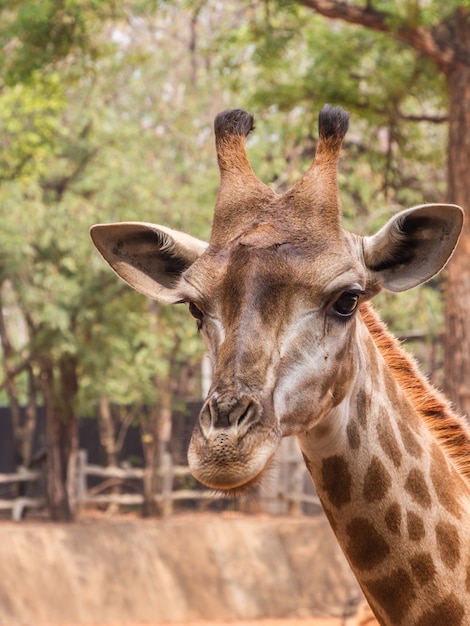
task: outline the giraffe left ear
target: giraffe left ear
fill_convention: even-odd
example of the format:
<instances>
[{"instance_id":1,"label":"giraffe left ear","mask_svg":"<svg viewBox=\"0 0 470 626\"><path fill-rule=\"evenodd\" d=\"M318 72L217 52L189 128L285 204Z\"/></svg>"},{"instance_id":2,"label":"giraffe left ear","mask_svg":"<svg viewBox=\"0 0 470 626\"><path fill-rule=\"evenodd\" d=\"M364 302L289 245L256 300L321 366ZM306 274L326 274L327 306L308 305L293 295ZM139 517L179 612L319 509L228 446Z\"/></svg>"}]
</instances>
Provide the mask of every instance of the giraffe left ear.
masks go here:
<instances>
[{"instance_id":1,"label":"giraffe left ear","mask_svg":"<svg viewBox=\"0 0 470 626\"><path fill-rule=\"evenodd\" d=\"M372 274L374 282L378 283L385 289L396 292L407 290L429 280L443 268L451 256L458 242L462 228L464 215L463 210L456 205L442 204L430 204L415 207L401 212L389 220L385 226L372 236L363 238L363 253L366 266Z\"/></svg>"},{"instance_id":2,"label":"giraffe left ear","mask_svg":"<svg viewBox=\"0 0 470 626\"><path fill-rule=\"evenodd\" d=\"M187 234L160 225L138 222L124 222L111 224L100 224L93 226L90 230L91 237L98 250L118 276L139 292L151 298L166 303L177 303L181 297L179 290L180 276L189 267L203 254L208 244Z\"/></svg>"}]
</instances>

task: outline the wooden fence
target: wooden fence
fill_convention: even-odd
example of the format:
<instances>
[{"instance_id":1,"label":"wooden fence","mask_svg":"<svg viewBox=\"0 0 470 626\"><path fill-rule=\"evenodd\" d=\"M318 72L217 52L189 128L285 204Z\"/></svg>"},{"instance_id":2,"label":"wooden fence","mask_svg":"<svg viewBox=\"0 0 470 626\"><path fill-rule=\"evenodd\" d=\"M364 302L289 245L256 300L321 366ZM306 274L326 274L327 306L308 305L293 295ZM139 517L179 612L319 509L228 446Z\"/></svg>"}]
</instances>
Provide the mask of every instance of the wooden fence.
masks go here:
<instances>
[{"instance_id":1,"label":"wooden fence","mask_svg":"<svg viewBox=\"0 0 470 626\"><path fill-rule=\"evenodd\" d=\"M74 493L70 496L78 510L86 507L111 505L124 506L141 506L144 502L143 489L144 469L136 467L101 466L87 463L87 451L81 450L78 455ZM273 514L297 514L302 512L302 504L319 509L320 504L310 485L302 459L293 439L288 439L283 441L275 464L257 500L263 511ZM161 491L154 496L162 511L171 512L174 502L186 500L194 502L204 500L212 500L224 497L207 489L188 489L175 486L175 479L191 475L188 466L173 465L171 455L167 454L159 470ZM0 499L0 511L10 511L13 520L20 521L23 517L26 508L44 509L46 505L45 498L21 495L8 499ZM0 485L10 484L33 483L43 479L44 475L41 471L18 468L17 472L9 474L0 474ZM136 486L135 493L120 490L130 482ZM88 486L88 477L102 479L93 487ZM112 488L119 488L115 492Z\"/></svg>"},{"instance_id":2,"label":"wooden fence","mask_svg":"<svg viewBox=\"0 0 470 626\"><path fill-rule=\"evenodd\" d=\"M41 508L45 506L45 499L41 497L18 496L12 499L0 499L0 511L11 510L11 516L13 520L17 521L21 520L23 513L26 508ZM12 484L13 483L19 484L39 481L41 477L41 472L37 470L30 470L19 467L15 473L5 474L0 474L0 485Z\"/></svg>"}]
</instances>

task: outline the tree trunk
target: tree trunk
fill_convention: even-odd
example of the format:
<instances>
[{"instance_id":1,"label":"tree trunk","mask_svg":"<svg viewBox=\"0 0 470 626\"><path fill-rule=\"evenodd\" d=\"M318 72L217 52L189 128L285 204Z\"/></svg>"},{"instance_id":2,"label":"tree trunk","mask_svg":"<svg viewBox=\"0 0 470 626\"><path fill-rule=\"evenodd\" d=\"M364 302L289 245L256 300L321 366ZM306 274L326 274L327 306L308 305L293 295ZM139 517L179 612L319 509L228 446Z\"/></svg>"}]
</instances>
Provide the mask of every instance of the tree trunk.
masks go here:
<instances>
[{"instance_id":1,"label":"tree trunk","mask_svg":"<svg viewBox=\"0 0 470 626\"><path fill-rule=\"evenodd\" d=\"M102 396L99 399L98 425L99 429L100 443L105 456L105 464L108 466L117 466L116 436L115 429L109 401L108 397Z\"/></svg>"},{"instance_id":2,"label":"tree trunk","mask_svg":"<svg viewBox=\"0 0 470 626\"><path fill-rule=\"evenodd\" d=\"M449 120L448 171L448 201L460 205L465 211L466 216L463 233L459 244L448 266L447 272L446 295L445 369L445 391L456 407L466 416L470 418L470 227L470 66L463 62L457 62L448 75L448 84L450 105ZM470 46L470 27L466 19L458 26L468 32L461 34L460 41L466 41Z\"/></svg>"},{"instance_id":3,"label":"tree trunk","mask_svg":"<svg viewBox=\"0 0 470 626\"><path fill-rule=\"evenodd\" d=\"M23 456L25 464L28 465L32 462L33 441L37 420L37 383L32 366L30 364L27 366L28 386L27 403L25 411L25 416L23 428Z\"/></svg>"},{"instance_id":4,"label":"tree trunk","mask_svg":"<svg viewBox=\"0 0 470 626\"><path fill-rule=\"evenodd\" d=\"M73 401L77 391L76 362L73 357L63 357L59 363L59 384L56 385L54 368L51 360L45 358L41 362L41 381L45 407L46 417L47 451L47 493L51 516L54 521L72 521L74 516L73 509L73 503L70 497L74 478L73 467L78 448L78 433L77 422L73 408Z\"/></svg>"},{"instance_id":5,"label":"tree trunk","mask_svg":"<svg viewBox=\"0 0 470 626\"><path fill-rule=\"evenodd\" d=\"M140 421L141 435L145 458L144 479L144 498L143 515L147 517L157 514L165 515L171 512L172 504L171 500L168 496L171 490L172 476L172 464L170 455L172 404L172 381L175 374L175 365L181 339L176 335L173 349L168 361L168 372L166 378L154 377L155 397L155 402L148 417L141 414ZM158 318L159 306L155 301L149 300L148 305L150 329L153 334L158 334L159 330ZM157 506L155 497L159 493L160 500Z\"/></svg>"},{"instance_id":6,"label":"tree trunk","mask_svg":"<svg viewBox=\"0 0 470 626\"><path fill-rule=\"evenodd\" d=\"M143 517L151 517L155 516L157 512L157 508L155 500L156 486L157 450L157 437L158 407L152 407L150 416L145 415L142 408L139 420L144 458L143 495L144 499L142 513Z\"/></svg>"},{"instance_id":7,"label":"tree trunk","mask_svg":"<svg viewBox=\"0 0 470 626\"><path fill-rule=\"evenodd\" d=\"M172 504L171 495L173 478L172 473L171 452L172 414L172 388L171 390L172 381L170 375L166 380L162 381L160 388L161 395L160 400L160 406L158 426L157 459L157 465L159 472L158 489L161 499L158 507L158 511L161 516L166 516L172 513Z\"/></svg>"},{"instance_id":8,"label":"tree trunk","mask_svg":"<svg viewBox=\"0 0 470 626\"><path fill-rule=\"evenodd\" d=\"M23 449L24 437L21 412L18 395L18 391L14 374L14 367L11 365L14 357L14 351L7 328L5 321L3 307L3 298L0 297L0 339L3 352L2 366L5 381L4 383L7 393L14 440L15 465L28 465L29 459L25 458Z\"/></svg>"},{"instance_id":9,"label":"tree trunk","mask_svg":"<svg viewBox=\"0 0 470 626\"><path fill-rule=\"evenodd\" d=\"M155 403L150 409L150 414L146 415L142 411L139 420L145 462L143 484L144 499L143 512L144 517L159 515L168 515L172 509L172 502L168 496L170 489L169 484L172 480L172 468L170 448L171 438L172 397L171 378L160 381L155 378L155 386L159 393ZM157 506L155 497L158 493L161 497L160 502Z\"/></svg>"},{"instance_id":10,"label":"tree trunk","mask_svg":"<svg viewBox=\"0 0 470 626\"><path fill-rule=\"evenodd\" d=\"M105 466L118 466L118 455L116 431L110 404L108 396L100 396L99 400L98 421L99 435L101 447L104 453L105 461ZM108 504L106 510L109 516L119 511L119 504L113 502ZM112 484L109 491L113 495L117 495L121 493L121 489L119 484Z\"/></svg>"},{"instance_id":11,"label":"tree trunk","mask_svg":"<svg viewBox=\"0 0 470 626\"><path fill-rule=\"evenodd\" d=\"M77 365L78 361L76 357L68 355L64 355L59 361L60 379L60 395L59 402L62 412L62 419L64 423L64 432L66 436L63 441L64 448L63 452L64 460L64 464L67 472L65 485L69 503L72 513L72 518L75 516L76 507L77 467L79 442L78 441L78 422L75 410L75 401L78 391Z\"/></svg>"}]
</instances>

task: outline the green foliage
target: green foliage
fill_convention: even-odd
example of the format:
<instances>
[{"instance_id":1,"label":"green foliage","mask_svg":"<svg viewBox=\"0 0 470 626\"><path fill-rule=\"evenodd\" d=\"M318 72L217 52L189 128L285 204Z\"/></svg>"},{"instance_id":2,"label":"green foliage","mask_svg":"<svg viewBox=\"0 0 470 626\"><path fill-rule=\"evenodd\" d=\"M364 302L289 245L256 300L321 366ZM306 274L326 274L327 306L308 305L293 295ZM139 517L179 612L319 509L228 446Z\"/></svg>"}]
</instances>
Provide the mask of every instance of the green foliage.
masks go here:
<instances>
[{"instance_id":1,"label":"green foliage","mask_svg":"<svg viewBox=\"0 0 470 626\"><path fill-rule=\"evenodd\" d=\"M277 11L273 11L273 3L259 3L236 28L232 28L228 39L224 33L213 45L224 50L213 63L234 92L242 92L244 105L258 113L257 137L250 142L257 173L279 190L293 183L309 164L314 153L318 110L325 101L340 104L352 111L352 130L347 138L341 173L341 185L347 225L353 228L369 220L368 215L393 211L399 206L440 199L444 188L445 126L432 124L432 117L445 117L446 95L443 83L432 65L392 39L357 27L328 21L292 3L281 3ZM409 120L422 119L420 123Z\"/></svg>"},{"instance_id":2,"label":"green foliage","mask_svg":"<svg viewBox=\"0 0 470 626\"><path fill-rule=\"evenodd\" d=\"M215 112L232 105L254 110L258 130L249 140L250 157L258 176L278 190L286 189L308 167L315 150L318 110L325 101L341 104L353 113L339 173L346 225L360 233L371 233L401 206L442 199L445 126L433 124L431 118L445 115L447 101L444 86L432 65L392 39L359 28L325 20L293 2L228 2L179 0L162 3L150 0L115 2L96 0L0 2L0 37L5 53L0 65L0 136L4 150L0 159L1 283L14 286L14 306L21 311L27 327L24 354L51 356L56 361L66 354L78 358L81 407L88 412L102 393L119 403L158 402L159 384L202 355L202 344L184 307L161 307L157 312L148 301L119 282L93 250L87 228L95 222L138 220L164 223L207 239L218 181L211 127ZM397 329L421 326L436 329L440 319L439 294L434 288L396 300L383 299L387 317ZM405 18L435 23L437 3L429 2L416 16L402 3L384 3L396 17L397 28Z\"/></svg>"},{"instance_id":3,"label":"green foliage","mask_svg":"<svg viewBox=\"0 0 470 626\"><path fill-rule=\"evenodd\" d=\"M65 106L65 100L58 73L44 76L39 74L32 76L29 84L21 83L4 87L0 95L0 139L2 143L2 153L0 157L0 180L10 180L23 176L31 176L43 171L46 161L53 151L57 133L59 129L59 117Z\"/></svg>"},{"instance_id":4,"label":"green foliage","mask_svg":"<svg viewBox=\"0 0 470 626\"><path fill-rule=\"evenodd\" d=\"M148 301L117 280L93 248L87 231L91 224L104 221L133 220L161 221L207 237L218 178L206 111L211 92L203 89L188 115L185 91L179 87L194 69L191 63L179 61L188 44L184 39L175 47L182 24L176 8L169 5L162 13L162 22L169 31L163 44L150 14L136 22L116 21L111 28L89 3L70 3L70 7L95 11L89 27L101 26L93 45L99 53L78 55L77 46L57 52L60 57L44 60L29 73L23 67L20 81L14 82L4 65L5 86L0 97L4 151L1 174L5 182L0 189L0 203L3 227L0 237L2 286L11 285L14 294L7 303L22 321L22 357L30 359L36 372L44 356L56 363L68 355L77 359L80 388L78 399L80 410L89 413L102 394L121 404L158 404L161 387L169 377L177 379L181 367L200 360L203 349L193 321L183 306L162 308L157 315ZM48 4L27 17L38 26L28 40L31 45L41 37L41 19L53 5ZM168 62L174 65L174 76L167 75ZM8 59L11 66L19 67L17 59ZM142 6L147 12L153 3L145 2ZM26 29L24 17L16 27ZM158 40L159 54L155 55L153 47Z\"/></svg>"},{"instance_id":5,"label":"green foliage","mask_svg":"<svg viewBox=\"0 0 470 626\"><path fill-rule=\"evenodd\" d=\"M214 62L234 91L241 91L247 107L257 112L257 138L251 141L251 156L257 173L275 188L283 190L293 183L309 165L315 151L317 115L324 102L339 104L351 111L351 129L346 139L340 166L339 179L346 228L368 235L380 227L391 214L414 204L443 201L445 186L446 126L444 122L448 104L444 78L431 62L388 35L338 21L327 20L296 3L283 1L251 4L244 20L226 36L224 32L214 46L225 50ZM381 296L377 302L393 329L399 332L407 328L427 329L436 335L442 323L442 295L434 288L425 287L399 296ZM384 3L376 8L388 12L395 28L413 24L434 25L461 6L462 2L453 2L443 8L442 3L430 2L422 10L416 2Z\"/></svg>"},{"instance_id":6,"label":"green foliage","mask_svg":"<svg viewBox=\"0 0 470 626\"><path fill-rule=\"evenodd\" d=\"M3 55L1 68L3 80L10 84L26 81L38 70L42 71L45 67L59 66L61 62L72 54L76 55L75 62L79 63L96 61L107 49L101 34L107 20L125 18L129 10L133 10L137 13L157 6L156 1L126 2L118 2L114 0L37 0L14 0L0 3L0 15L2 19L0 31L0 41L7 54Z\"/></svg>"}]
</instances>

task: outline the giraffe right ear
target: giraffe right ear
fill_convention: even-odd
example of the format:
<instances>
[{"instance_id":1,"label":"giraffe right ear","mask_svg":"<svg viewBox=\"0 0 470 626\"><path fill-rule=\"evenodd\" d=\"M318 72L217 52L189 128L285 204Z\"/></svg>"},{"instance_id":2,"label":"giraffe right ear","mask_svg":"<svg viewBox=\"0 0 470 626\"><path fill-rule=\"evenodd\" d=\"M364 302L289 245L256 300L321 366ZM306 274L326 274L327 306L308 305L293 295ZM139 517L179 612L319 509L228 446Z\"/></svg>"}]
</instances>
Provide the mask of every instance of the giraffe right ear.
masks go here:
<instances>
[{"instance_id":1,"label":"giraffe right ear","mask_svg":"<svg viewBox=\"0 0 470 626\"><path fill-rule=\"evenodd\" d=\"M132 287L146 296L165 303L177 303L181 298L178 287L181 274L204 252L208 244L187 234L159 225L137 222L124 222L111 224L97 224L90 229L90 235L99 252L117 274Z\"/></svg>"},{"instance_id":2,"label":"giraffe right ear","mask_svg":"<svg viewBox=\"0 0 470 626\"><path fill-rule=\"evenodd\" d=\"M364 260L374 282L391 291L398 292L412 288L430 279L444 267L451 256L458 242L463 224L463 210L456 205L440 204L430 204L415 207L401 212L392 218L374 236L362 238Z\"/></svg>"}]
</instances>

